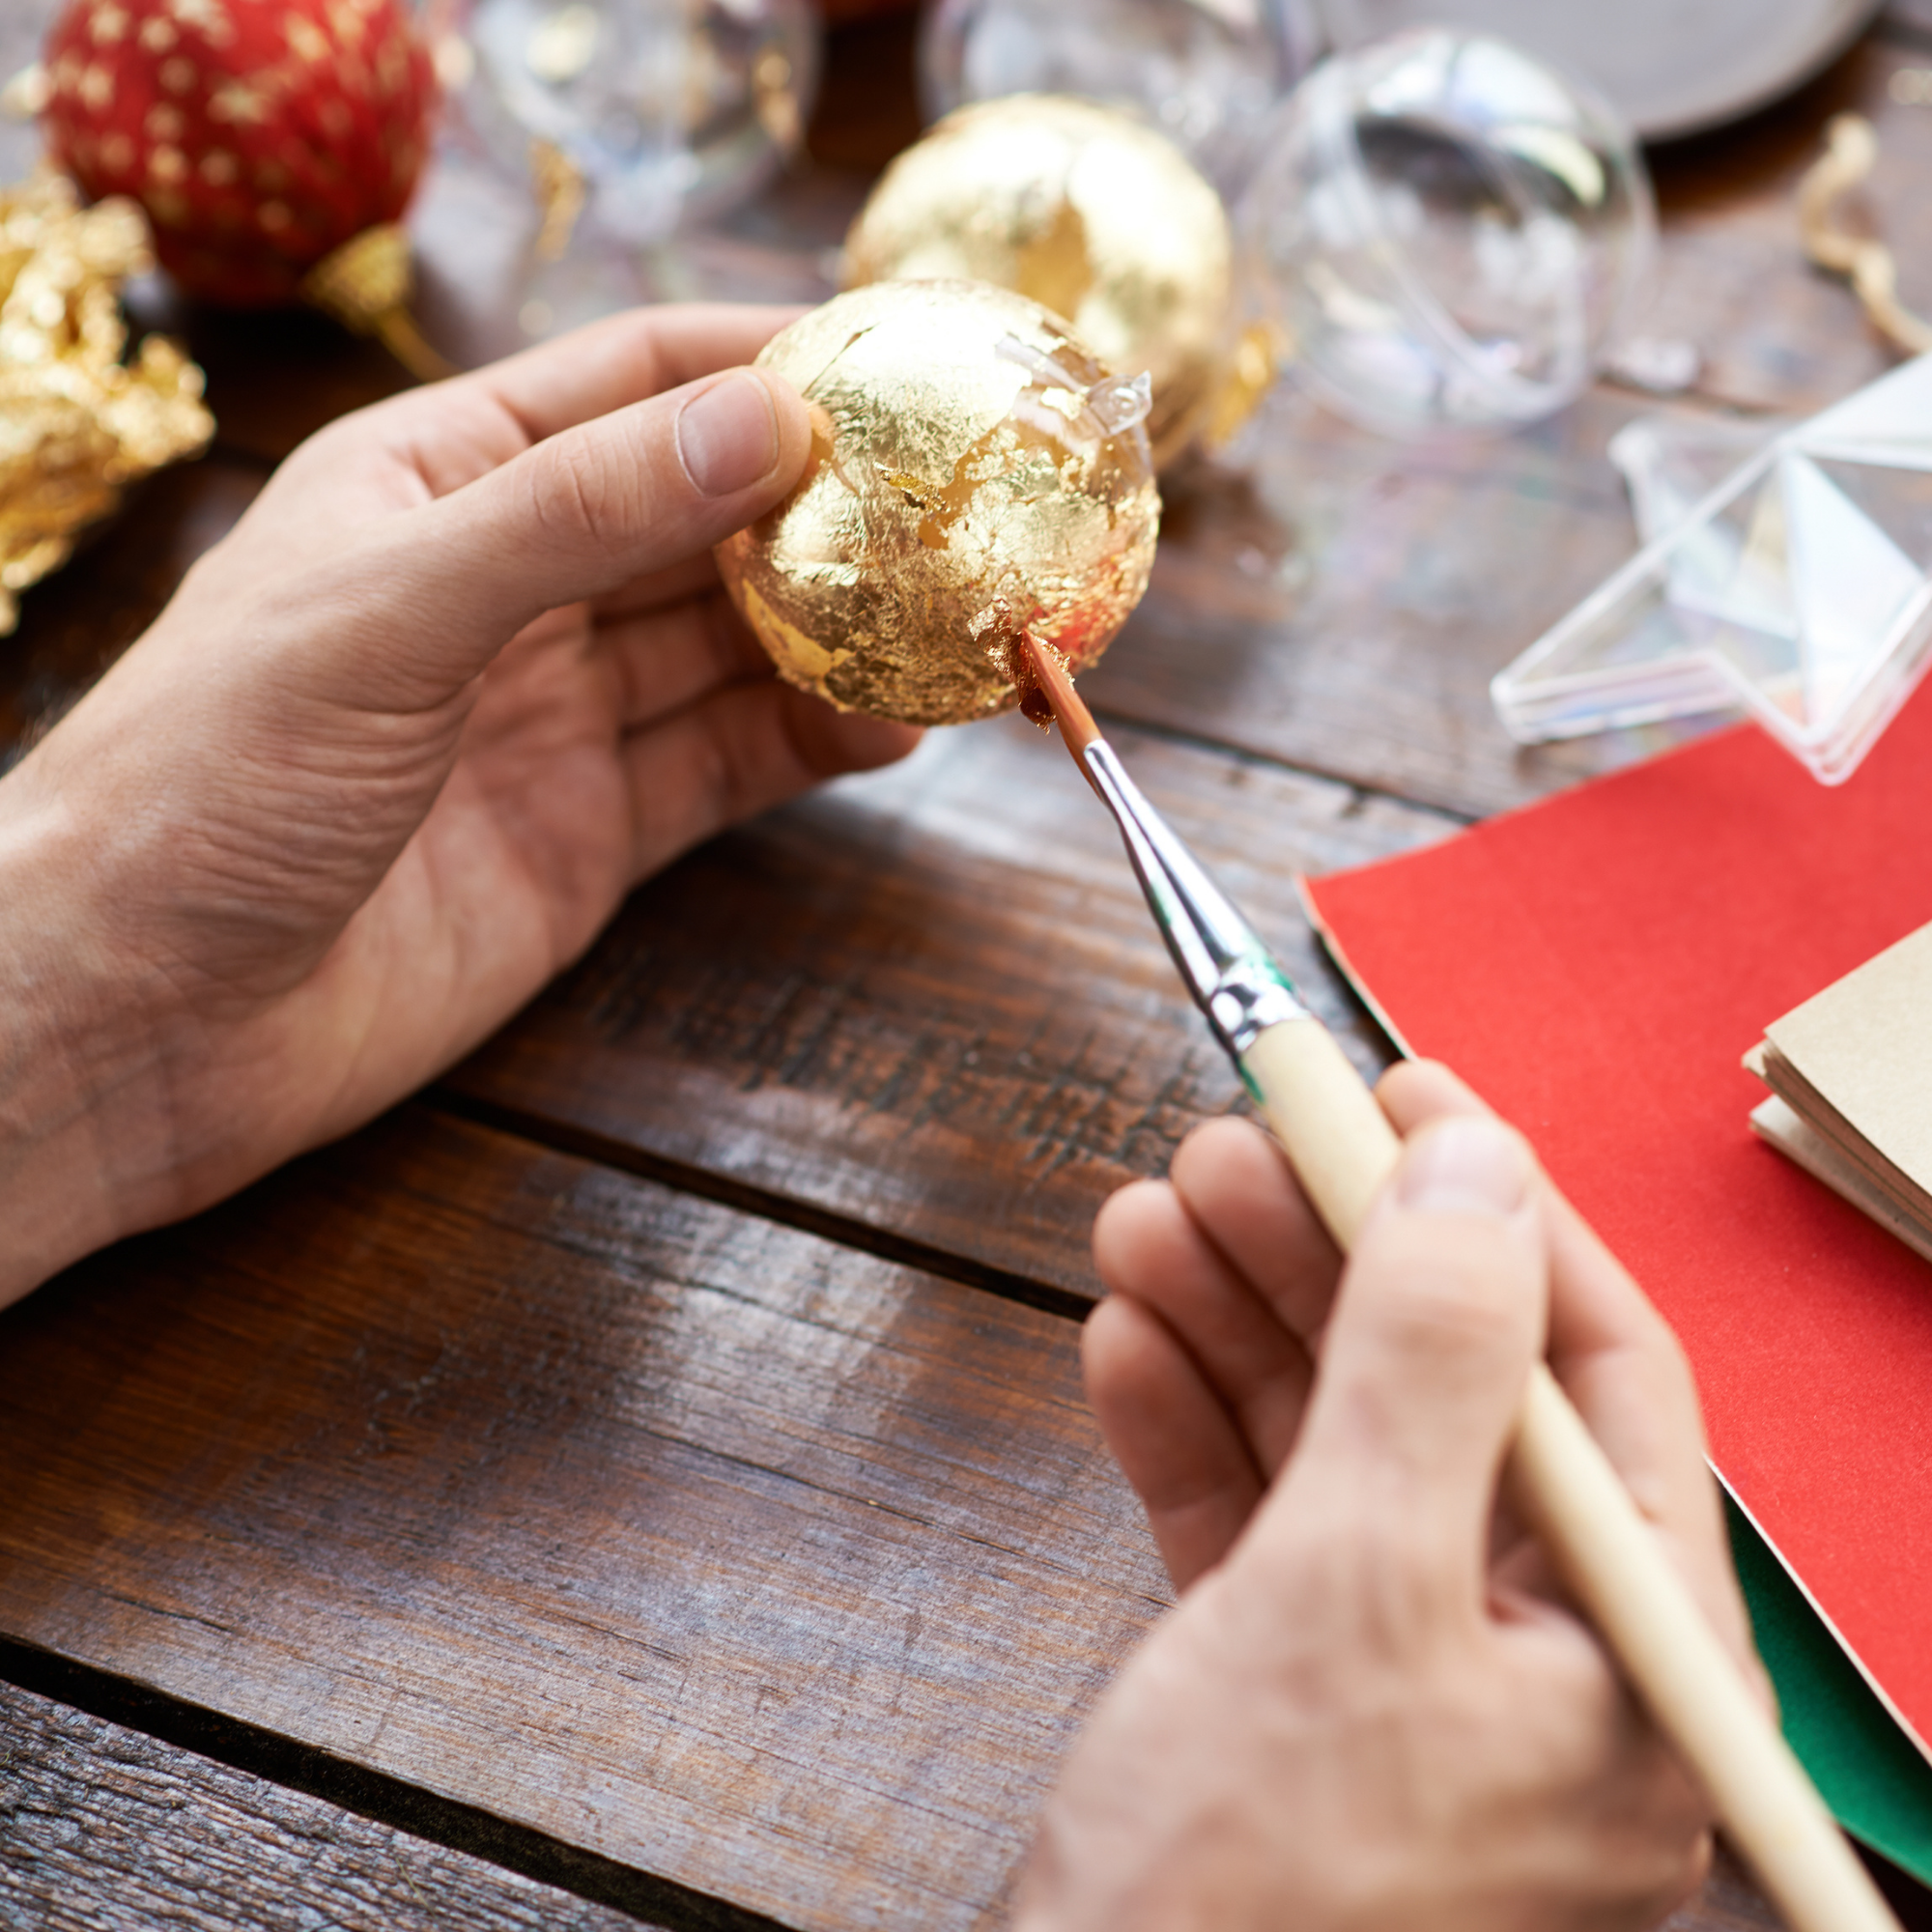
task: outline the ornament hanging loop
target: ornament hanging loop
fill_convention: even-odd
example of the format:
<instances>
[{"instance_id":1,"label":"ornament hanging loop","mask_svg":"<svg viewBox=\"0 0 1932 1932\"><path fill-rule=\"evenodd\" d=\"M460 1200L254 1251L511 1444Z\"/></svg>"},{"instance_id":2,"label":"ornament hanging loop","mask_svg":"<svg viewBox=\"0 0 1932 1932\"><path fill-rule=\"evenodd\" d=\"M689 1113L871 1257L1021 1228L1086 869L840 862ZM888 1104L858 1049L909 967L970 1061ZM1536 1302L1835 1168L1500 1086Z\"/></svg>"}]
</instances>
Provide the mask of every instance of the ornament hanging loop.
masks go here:
<instances>
[{"instance_id":1,"label":"ornament hanging loop","mask_svg":"<svg viewBox=\"0 0 1932 1932\"><path fill-rule=\"evenodd\" d=\"M1826 126L1827 152L1808 169L1798 189L1798 209L1801 233L1806 256L1821 268L1847 278L1873 326L1898 348L1915 355L1932 351L1932 324L1906 308L1897 298L1895 257L1882 241L1851 234L1835 223L1835 206L1841 197L1867 180L1878 158L1878 134L1864 116L1849 113L1836 116Z\"/></svg>"},{"instance_id":2,"label":"ornament hanging loop","mask_svg":"<svg viewBox=\"0 0 1932 1932\"><path fill-rule=\"evenodd\" d=\"M400 223L383 223L371 227L328 254L304 276L298 288L302 299L358 334L377 336L404 367L422 382L437 382L457 373L457 369L423 338L408 309L414 286L408 235Z\"/></svg>"}]
</instances>

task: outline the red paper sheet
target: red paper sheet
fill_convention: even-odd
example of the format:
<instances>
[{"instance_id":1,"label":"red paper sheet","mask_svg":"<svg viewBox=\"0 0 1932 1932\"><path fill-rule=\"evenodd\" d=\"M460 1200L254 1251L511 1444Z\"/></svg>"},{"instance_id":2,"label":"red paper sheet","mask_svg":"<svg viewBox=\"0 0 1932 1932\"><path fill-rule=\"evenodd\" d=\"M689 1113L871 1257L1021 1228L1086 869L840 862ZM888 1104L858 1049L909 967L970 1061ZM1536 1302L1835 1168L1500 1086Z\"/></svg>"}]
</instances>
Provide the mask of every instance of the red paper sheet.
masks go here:
<instances>
[{"instance_id":1,"label":"red paper sheet","mask_svg":"<svg viewBox=\"0 0 1932 1932\"><path fill-rule=\"evenodd\" d=\"M1346 965L1414 1053L1445 1060L1535 1140L1550 1172L1643 1283L1682 1337L1695 1365L1718 1468L1922 1747L1932 1736L1932 1267L1751 1135L1746 1117L1765 1092L1738 1064L1768 1023L1932 917L1932 684L1927 684L1847 784L1827 790L1756 730L1744 727L1487 824L1436 847L1309 884L1309 898Z\"/></svg>"}]
</instances>

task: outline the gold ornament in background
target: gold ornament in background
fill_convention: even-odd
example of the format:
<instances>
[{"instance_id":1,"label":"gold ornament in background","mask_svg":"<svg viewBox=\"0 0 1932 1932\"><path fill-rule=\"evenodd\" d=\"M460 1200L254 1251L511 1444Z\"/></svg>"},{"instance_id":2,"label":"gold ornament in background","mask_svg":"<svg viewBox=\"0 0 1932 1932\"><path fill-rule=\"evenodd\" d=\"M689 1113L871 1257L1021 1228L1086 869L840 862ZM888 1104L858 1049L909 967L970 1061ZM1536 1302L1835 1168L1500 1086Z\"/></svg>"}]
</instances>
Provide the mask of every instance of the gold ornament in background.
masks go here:
<instances>
[{"instance_id":1,"label":"gold ornament in background","mask_svg":"<svg viewBox=\"0 0 1932 1932\"><path fill-rule=\"evenodd\" d=\"M117 298L123 279L153 267L146 216L132 200L114 197L83 210L70 182L44 171L15 188L0 190L0 636L13 632L17 620L17 594L67 561L80 528L115 508L124 486L173 461L201 452L213 434L213 420L202 402L203 374L175 344L151 334L130 365L122 360L128 335Z\"/></svg>"},{"instance_id":2,"label":"gold ornament in background","mask_svg":"<svg viewBox=\"0 0 1932 1932\"><path fill-rule=\"evenodd\" d=\"M1286 331L1271 321L1257 321L1247 324L1236 335L1212 402L1199 428L1199 440L1209 451L1217 450L1227 444L1260 406L1291 359Z\"/></svg>"},{"instance_id":3,"label":"gold ornament in background","mask_svg":"<svg viewBox=\"0 0 1932 1932\"><path fill-rule=\"evenodd\" d=\"M1151 376L1153 406L1148 428L1157 468L1176 456L1217 405L1234 342L1232 240L1219 194L1165 136L1127 114L1072 98L1025 94L969 105L945 118L887 168L846 238L846 285L852 287L894 279L973 277L1019 292L1067 319L1095 355L1115 371Z\"/></svg>"},{"instance_id":4,"label":"gold ornament in background","mask_svg":"<svg viewBox=\"0 0 1932 1932\"><path fill-rule=\"evenodd\" d=\"M1872 124L1862 116L1848 113L1835 116L1827 126L1827 153L1807 170L1798 188L1801 234L1808 259L1827 270L1846 276L1873 325L1898 347L1915 355L1932 350L1932 325L1908 309L1897 299L1895 258L1881 240L1850 234L1835 224L1835 203L1868 177L1878 158L1878 138Z\"/></svg>"},{"instance_id":5,"label":"gold ornament in background","mask_svg":"<svg viewBox=\"0 0 1932 1932\"><path fill-rule=\"evenodd\" d=\"M1004 711L1019 700L1011 666L1013 632L1025 625L1065 656L1076 671L1097 659L1147 587L1160 506L1144 428L1146 383L1115 379L1055 314L1013 293L976 282L887 282L842 295L781 331L757 359L794 383L813 411L814 438L804 480L775 511L717 548L722 576L734 601L786 680L841 707L922 724L959 723Z\"/></svg>"}]
</instances>

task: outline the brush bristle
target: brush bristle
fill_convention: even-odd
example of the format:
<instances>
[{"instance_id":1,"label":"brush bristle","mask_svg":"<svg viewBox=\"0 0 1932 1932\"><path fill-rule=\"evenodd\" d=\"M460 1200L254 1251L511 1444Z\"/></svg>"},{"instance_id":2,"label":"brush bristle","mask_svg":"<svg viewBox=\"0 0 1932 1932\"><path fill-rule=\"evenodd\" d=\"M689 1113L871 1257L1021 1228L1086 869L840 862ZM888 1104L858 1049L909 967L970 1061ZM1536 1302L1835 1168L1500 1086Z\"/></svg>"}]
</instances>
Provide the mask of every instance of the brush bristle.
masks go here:
<instances>
[{"instance_id":1,"label":"brush bristle","mask_svg":"<svg viewBox=\"0 0 1932 1932\"><path fill-rule=\"evenodd\" d=\"M1100 738L1099 729L1087 706L1077 694L1064 659L1051 647L1029 633L1021 632L1020 641L1035 674L1055 714L1069 751L1077 757Z\"/></svg>"}]
</instances>

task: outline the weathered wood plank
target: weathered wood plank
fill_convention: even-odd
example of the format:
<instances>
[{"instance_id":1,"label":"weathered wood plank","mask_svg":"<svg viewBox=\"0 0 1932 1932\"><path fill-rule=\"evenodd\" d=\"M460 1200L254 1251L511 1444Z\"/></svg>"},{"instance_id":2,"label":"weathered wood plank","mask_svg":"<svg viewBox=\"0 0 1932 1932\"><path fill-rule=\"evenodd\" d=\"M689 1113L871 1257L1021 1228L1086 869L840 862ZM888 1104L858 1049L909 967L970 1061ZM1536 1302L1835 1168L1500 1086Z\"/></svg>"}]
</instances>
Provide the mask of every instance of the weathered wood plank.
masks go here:
<instances>
[{"instance_id":1,"label":"weathered wood plank","mask_svg":"<svg viewBox=\"0 0 1932 1932\"><path fill-rule=\"evenodd\" d=\"M644 1921L267 1780L0 1682L0 1926L11 1932L150 1932L161 1924L201 1932L315 1932L318 1927L359 1927L387 1932L635 1932Z\"/></svg>"},{"instance_id":2,"label":"weathered wood plank","mask_svg":"<svg viewBox=\"0 0 1932 1932\"><path fill-rule=\"evenodd\" d=\"M201 1219L88 1264L1 1316L0 1632L804 1929L881 1922L959 1928L994 1919L1060 1756L1094 1692L1166 1599L1158 1558L1083 1405L1070 1322L467 1125L411 1110Z\"/></svg>"},{"instance_id":3,"label":"weathered wood plank","mask_svg":"<svg viewBox=\"0 0 1932 1932\"><path fill-rule=\"evenodd\" d=\"M662 1921L591 1901L378 1820L0 1681L0 1928L30 1932L144 1932L160 1923L212 1932L310 1932L319 1925L435 1932L617 1932ZM1672 1916L1662 1932L1777 1932L1782 1924L1722 1848L1700 1899Z\"/></svg>"},{"instance_id":4,"label":"weathered wood plank","mask_svg":"<svg viewBox=\"0 0 1932 1932\"><path fill-rule=\"evenodd\" d=\"M1146 909L1114 828L1059 748L1016 719L932 735L907 766L846 783L711 844L637 895L585 961L449 1079L447 1091L591 1135L604 1157L675 1161L992 1268L1085 1294L1094 1291L1087 1245L1093 1211L1124 1179L1161 1170L1187 1127L1237 1102L1238 1083L1186 998ZM1343 787L1126 731L1118 744L1145 785L1246 908L1367 1068L1384 1061L1388 1048L1320 955L1295 902L1293 877L1441 836L1450 822Z\"/></svg>"}]
</instances>

